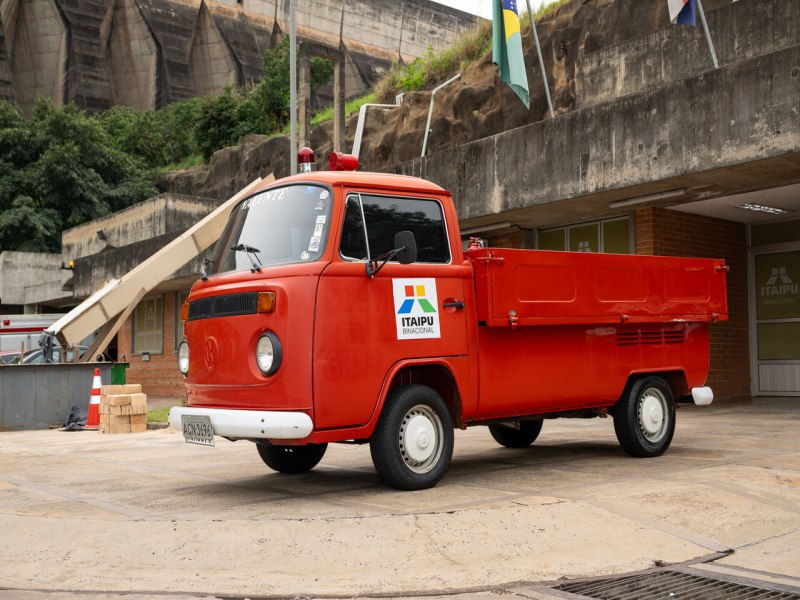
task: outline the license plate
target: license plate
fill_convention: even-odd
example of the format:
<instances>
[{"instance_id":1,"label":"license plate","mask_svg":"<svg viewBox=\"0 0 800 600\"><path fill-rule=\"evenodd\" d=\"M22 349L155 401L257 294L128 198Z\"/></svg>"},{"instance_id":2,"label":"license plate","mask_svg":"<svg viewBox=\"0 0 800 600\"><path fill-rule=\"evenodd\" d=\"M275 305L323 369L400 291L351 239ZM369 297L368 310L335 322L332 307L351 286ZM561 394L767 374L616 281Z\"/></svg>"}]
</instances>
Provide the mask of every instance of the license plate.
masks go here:
<instances>
[{"instance_id":1,"label":"license plate","mask_svg":"<svg viewBox=\"0 0 800 600\"><path fill-rule=\"evenodd\" d=\"M212 424L209 416L189 415L182 415L181 417L183 434L186 442L191 443L210 446L215 446Z\"/></svg>"}]
</instances>

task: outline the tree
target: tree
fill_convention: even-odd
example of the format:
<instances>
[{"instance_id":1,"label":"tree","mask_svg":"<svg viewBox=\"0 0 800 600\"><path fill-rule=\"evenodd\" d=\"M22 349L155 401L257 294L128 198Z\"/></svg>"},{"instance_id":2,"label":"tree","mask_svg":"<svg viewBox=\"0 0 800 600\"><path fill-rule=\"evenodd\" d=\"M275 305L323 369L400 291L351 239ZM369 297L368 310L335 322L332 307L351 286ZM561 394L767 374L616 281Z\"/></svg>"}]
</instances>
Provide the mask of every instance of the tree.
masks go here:
<instances>
[{"instance_id":1,"label":"tree","mask_svg":"<svg viewBox=\"0 0 800 600\"><path fill-rule=\"evenodd\" d=\"M0 101L0 249L52 252L59 251L61 230L99 217L155 195L154 174L143 167L141 161L118 149L113 140L97 119L87 116L72 104L60 109L47 100L39 99L35 105L32 118L28 121L8 102Z\"/></svg>"},{"instance_id":2,"label":"tree","mask_svg":"<svg viewBox=\"0 0 800 600\"><path fill-rule=\"evenodd\" d=\"M256 128L263 132L279 130L289 121L290 81L289 62L290 58L289 37L284 37L275 47L265 52L262 67L264 78L247 97L242 108L243 115L249 115L248 120L251 122L255 121ZM334 65L330 60L312 56L310 68L312 93L320 86L328 82L333 75Z\"/></svg>"},{"instance_id":3,"label":"tree","mask_svg":"<svg viewBox=\"0 0 800 600\"><path fill-rule=\"evenodd\" d=\"M214 97L210 96L203 99L201 111L194 130L194 135L197 145L205 160L208 160L215 151L225 147L237 144L245 129L240 119L241 94L236 90L227 87L220 96Z\"/></svg>"}]
</instances>

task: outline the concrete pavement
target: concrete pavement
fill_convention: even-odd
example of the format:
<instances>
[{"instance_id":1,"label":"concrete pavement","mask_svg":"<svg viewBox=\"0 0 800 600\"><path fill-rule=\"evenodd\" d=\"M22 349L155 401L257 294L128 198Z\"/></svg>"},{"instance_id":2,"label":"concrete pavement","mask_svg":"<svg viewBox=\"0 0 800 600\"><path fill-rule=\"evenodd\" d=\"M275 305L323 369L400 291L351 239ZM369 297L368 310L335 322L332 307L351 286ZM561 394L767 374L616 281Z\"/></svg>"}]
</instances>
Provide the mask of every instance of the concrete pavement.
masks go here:
<instances>
[{"instance_id":1,"label":"concrete pavement","mask_svg":"<svg viewBox=\"0 0 800 600\"><path fill-rule=\"evenodd\" d=\"M800 400L786 398L706 407L681 406L673 445L667 454L657 459L632 459L619 450L610 419L548 421L531 450L511 450L497 447L484 427L457 433L453 466L436 489L402 493L382 486L373 471L367 446L332 445L316 470L297 477L274 474L263 465L252 444L218 439L215 449L185 444L179 434L168 429L113 437L90 432L37 431L0 433L0 598L113 598L132 593L146 597L411 595L461 592L475 598L501 593L530 598L549 597L536 582L619 573L713 557L718 559L697 567L705 572L768 580L800 589Z\"/></svg>"}]
</instances>

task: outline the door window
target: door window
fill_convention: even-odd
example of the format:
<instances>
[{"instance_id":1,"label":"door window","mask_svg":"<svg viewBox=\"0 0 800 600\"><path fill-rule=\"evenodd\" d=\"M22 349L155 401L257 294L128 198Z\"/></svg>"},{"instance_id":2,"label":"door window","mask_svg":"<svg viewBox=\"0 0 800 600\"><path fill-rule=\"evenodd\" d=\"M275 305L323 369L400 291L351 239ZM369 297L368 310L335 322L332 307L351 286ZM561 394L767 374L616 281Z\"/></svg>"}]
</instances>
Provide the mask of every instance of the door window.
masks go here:
<instances>
[{"instance_id":1,"label":"door window","mask_svg":"<svg viewBox=\"0 0 800 600\"><path fill-rule=\"evenodd\" d=\"M450 262L450 253L442 208L439 202L432 200L354 194L348 197L345 213L340 253L345 258L356 260L375 257L394 249L394 235L401 231L411 231L415 237L417 248L417 263L445 264Z\"/></svg>"}]
</instances>

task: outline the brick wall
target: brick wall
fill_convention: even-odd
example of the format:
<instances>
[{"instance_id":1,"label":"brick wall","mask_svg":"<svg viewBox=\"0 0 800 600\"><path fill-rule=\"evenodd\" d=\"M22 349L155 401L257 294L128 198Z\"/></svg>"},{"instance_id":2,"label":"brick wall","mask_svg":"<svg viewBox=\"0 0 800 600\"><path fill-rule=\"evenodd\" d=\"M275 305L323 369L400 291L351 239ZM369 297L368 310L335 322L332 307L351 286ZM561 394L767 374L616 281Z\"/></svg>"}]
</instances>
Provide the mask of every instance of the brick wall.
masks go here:
<instances>
[{"instance_id":1,"label":"brick wall","mask_svg":"<svg viewBox=\"0 0 800 600\"><path fill-rule=\"evenodd\" d=\"M132 344L132 327L133 317L129 318L121 328L118 334L118 352L121 362L123 354L130 365L127 374L127 383L141 383L143 392L152 397L166 397L185 398L185 390L182 377L177 368L177 358L175 348L175 339L176 295L173 291L162 295L163 307L163 353L150 353L150 362L143 362L140 354L133 354L131 350Z\"/></svg>"},{"instance_id":2,"label":"brick wall","mask_svg":"<svg viewBox=\"0 0 800 600\"><path fill-rule=\"evenodd\" d=\"M746 229L744 224L658 208L644 208L635 211L636 253L650 255L723 258L730 267L727 280L729 321L711 325L711 366L708 382L719 399L726 398L749 397L750 393Z\"/></svg>"}]
</instances>

